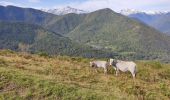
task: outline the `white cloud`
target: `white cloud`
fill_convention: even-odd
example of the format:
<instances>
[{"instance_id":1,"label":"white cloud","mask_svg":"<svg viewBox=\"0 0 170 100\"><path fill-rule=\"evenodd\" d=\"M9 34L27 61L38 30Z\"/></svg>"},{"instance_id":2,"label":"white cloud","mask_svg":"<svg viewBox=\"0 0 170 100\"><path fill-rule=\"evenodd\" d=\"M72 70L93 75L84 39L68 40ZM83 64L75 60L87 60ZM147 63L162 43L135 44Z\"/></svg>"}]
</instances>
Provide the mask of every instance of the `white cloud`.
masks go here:
<instances>
[{"instance_id":1,"label":"white cloud","mask_svg":"<svg viewBox=\"0 0 170 100\"><path fill-rule=\"evenodd\" d=\"M170 6L168 8L168 4L169 6L170 4L170 0L87 0L83 2L76 2L68 4L60 5L59 6L61 7L69 5L70 6L81 9L86 10L93 11L99 9L106 8L110 8L116 11L118 11L122 9L127 9L127 8L139 10L167 10L169 11L170 10Z\"/></svg>"},{"instance_id":2,"label":"white cloud","mask_svg":"<svg viewBox=\"0 0 170 100\"><path fill-rule=\"evenodd\" d=\"M36 3L40 2L40 0L27 0L32 3Z\"/></svg>"},{"instance_id":3,"label":"white cloud","mask_svg":"<svg viewBox=\"0 0 170 100\"><path fill-rule=\"evenodd\" d=\"M6 6L11 5L21 7L27 7L25 5L18 3L11 2L7 1L0 1L0 5Z\"/></svg>"},{"instance_id":4,"label":"white cloud","mask_svg":"<svg viewBox=\"0 0 170 100\"><path fill-rule=\"evenodd\" d=\"M5 1L0 1L0 5L6 6L9 5L16 5L14 3Z\"/></svg>"}]
</instances>

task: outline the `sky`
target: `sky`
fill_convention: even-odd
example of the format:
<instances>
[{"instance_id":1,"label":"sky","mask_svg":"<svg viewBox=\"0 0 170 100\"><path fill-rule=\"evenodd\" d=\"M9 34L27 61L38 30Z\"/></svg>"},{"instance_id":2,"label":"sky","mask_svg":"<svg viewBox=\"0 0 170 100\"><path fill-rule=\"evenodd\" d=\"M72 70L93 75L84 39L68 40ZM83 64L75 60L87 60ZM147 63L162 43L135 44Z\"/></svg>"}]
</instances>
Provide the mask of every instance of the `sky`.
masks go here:
<instances>
[{"instance_id":1,"label":"sky","mask_svg":"<svg viewBox=\"0 0 170 100\"><path fill-rule=\"evenodd\" d=\"M106 8L110 8L115 11L119 11L123 9L133 9L141 11L170 11L170 0L0 0L0 5L13 5L23 7L36 8L40 9L41 8L60 8L68 6L79 9L89 11L94 11L100 9Z\"/></svg>"}]
</instances>

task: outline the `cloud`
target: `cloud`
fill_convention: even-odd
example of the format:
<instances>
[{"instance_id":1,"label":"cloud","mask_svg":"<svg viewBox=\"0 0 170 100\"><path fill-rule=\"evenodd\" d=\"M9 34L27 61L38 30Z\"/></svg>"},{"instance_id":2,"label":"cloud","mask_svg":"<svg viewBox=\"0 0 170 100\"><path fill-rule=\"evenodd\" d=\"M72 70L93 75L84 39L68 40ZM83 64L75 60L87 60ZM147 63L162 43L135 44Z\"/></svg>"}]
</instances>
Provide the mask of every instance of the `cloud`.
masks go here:
<instances>
[{"instance_id":1,"label":"cloud","mask_svg":"<svg viewBox=\"0 0 170 100\"><path fill-rule=\"evenodd\" d=\"M60 7L65 6L70 6L81 9L85 10L92 11L99 9L106 8L110 8L116 11L118 11L122 9L127 9L127 8L131 9L142 10L170 10L170 6L167 5L170 5L170 0L86 0L82 2L73 2L68 4L60 5L59 5Z\"/></svg>"},{"instance_id":2,"label":"cloud","mask_svg":"<svg viewBox=\"0 0 170 100\"><path fill-rule=\"evenodd\" d=\"M0 5L6 6L9 5L16 5L12 2L4 1L0 1Z\"/></svg>"},{"instance_id":3,"label":"cloud","mask_svg":"<svg viewBox=\"0 0 170 100\"><path fill-rule=\"evenodd\" d=\"M7 1L0 1L0 5L6 6L11 5L21 7L26 7L26 6L20 3L16 3Z\"/></svg>"},{"instance_id":4,"label":"cloud","mask_svg":"<svg viewBox=\"0 0 170 100\"><path fill-rule=\"evenodd\" d=\"M27 0L32 3L36 3L40 2L40 0Z\"/></svg>"}]
</instances>

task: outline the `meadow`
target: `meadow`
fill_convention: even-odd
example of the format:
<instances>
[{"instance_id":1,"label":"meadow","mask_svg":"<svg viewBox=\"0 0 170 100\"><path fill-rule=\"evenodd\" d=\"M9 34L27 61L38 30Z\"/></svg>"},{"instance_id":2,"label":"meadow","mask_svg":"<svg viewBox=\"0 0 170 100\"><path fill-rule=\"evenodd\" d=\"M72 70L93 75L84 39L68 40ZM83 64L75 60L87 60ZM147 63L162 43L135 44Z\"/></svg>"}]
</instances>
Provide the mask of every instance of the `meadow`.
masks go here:
<instances>
[{"instance_id":1,"label":"meadow","mask_svg":"<svg viewBox=\"0 0 170 100\"><path fill-rule=\"evenodd\" d=\"M59 56L51 57L47 55L43 54L35 54L19 53L7 50L1 50L0 53L0 100L61 100L166 100L170 99L170 64L166 64L155 61L134 61L137 65L137 76L134 80L129 72L125 73L121 73L116 77L115 72L110 66L109 71L107 75L104 75L102 69L98 69L98 72L96 72L89 66L89 62L95 59L90 59L78 57Z\"/></svg>"}]
</instances>

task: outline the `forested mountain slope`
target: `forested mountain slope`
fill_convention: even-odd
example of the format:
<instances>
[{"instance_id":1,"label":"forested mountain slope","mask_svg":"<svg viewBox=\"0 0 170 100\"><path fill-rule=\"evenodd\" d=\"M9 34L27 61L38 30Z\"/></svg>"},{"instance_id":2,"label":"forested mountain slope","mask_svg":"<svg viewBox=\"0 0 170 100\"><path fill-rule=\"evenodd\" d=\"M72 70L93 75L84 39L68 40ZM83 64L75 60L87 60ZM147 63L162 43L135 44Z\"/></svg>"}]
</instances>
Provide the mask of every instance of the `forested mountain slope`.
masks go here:
<instances>
[{"instance_id":1,"label":"forested mountain slope","mask_svg":"<svg viewBox=\"0 0 170 100\"><path fill-rule=\"evenodd\" d=\"M32 52L34 53L39 52L45 52L49 54L64 55L76 56L93 57L108 57L112 55L111 53L105 51L94 49L88 46L84 45L82 45L73 41L66 37L64 37L59 34L54 33L46 30L43 28L36 25L21 23L17 22L13 23L5 22L0 22L0 49L9 49L17 51Z\"/></svg>"},{"instance_id":2,"label":"forested mountain slope","mask_svg":"<svg viewBox=\"0 0 170 100\"><path fill-rule=\"evenodd\" d=\"M156 30L141 22L122 15L113 11L110 9L102 9L91 13L85 14L68 14L60 16L55 15L40 11L35 9L27 8L21 8L12 6L2 7L4 6L0 7L0 13L4 16L8 16L7 18L5 17L1 17L0 20L2 21L17 22L21 22L38 25L52 32L57 35L65 36L72 40L73 41L79 42L81 46L81 44L85 44L93 47L99 50L114 52L116 52L123 56L128 58L143 59L167 59L170 53L170 37L164 34L163 34ZM40 45L36 47L43 47ZM49 39L49 41L53 41L51 40ZM44 42L44 40L41 41Z\"/></svg>"},{"instance_id":3,"label":"forested mountain slope","mask_svg":"<svg viewBox=\"0 0 170 100\"><path fill-rule=\"evenodd\" d=\"M137 54L137 55L141 53L144 55L149 55L147 54L156 55L163 54L163 55L169 52L170 48L170 39L168 36L161 33L153 28L150 27L142 23L135 20L129 18L120 14L116 13L109 9L101 9L103 10L96 11L91 13L87 15L84 21L77 27L74 30L67 34L68 37L79 42L89 44L87 45L92 45L95 47L103 48L107 48L114 51L121 52L128 52L133 54Z\"/></svg>"}]
</instances>

